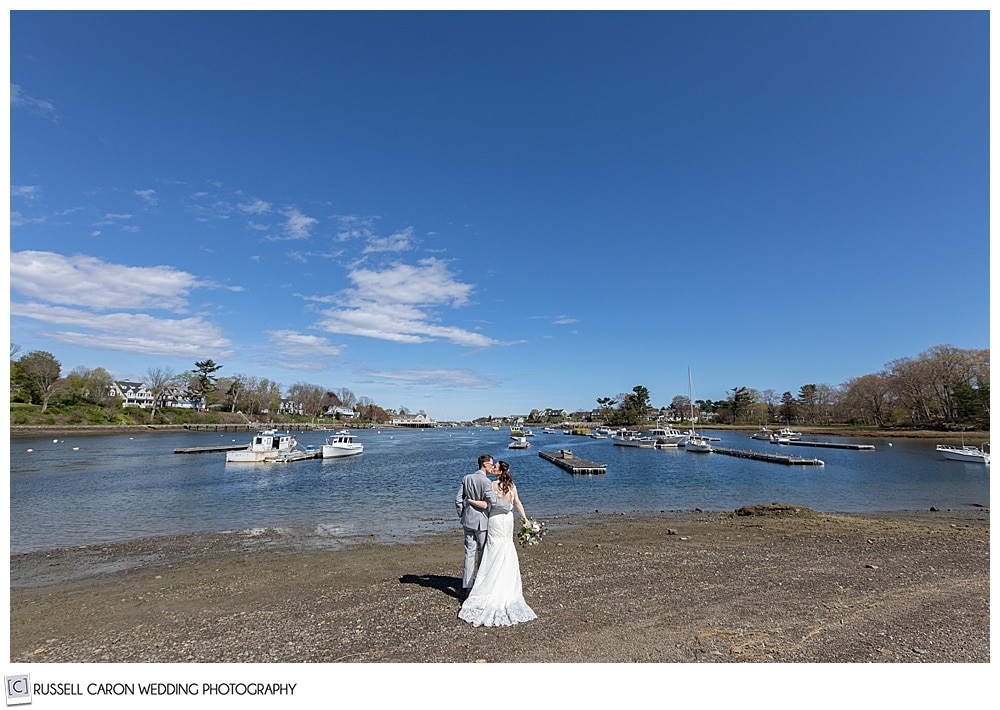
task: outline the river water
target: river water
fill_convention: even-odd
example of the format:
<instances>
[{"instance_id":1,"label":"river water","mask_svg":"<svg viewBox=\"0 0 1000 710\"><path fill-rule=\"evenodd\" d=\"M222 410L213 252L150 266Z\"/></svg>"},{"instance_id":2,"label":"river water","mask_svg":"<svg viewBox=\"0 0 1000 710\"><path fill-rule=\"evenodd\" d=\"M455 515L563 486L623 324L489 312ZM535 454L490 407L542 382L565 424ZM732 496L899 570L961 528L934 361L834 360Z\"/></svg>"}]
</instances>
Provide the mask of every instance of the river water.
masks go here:
<instances>
[{"instance_id":1,"label":"river water","mask_svg":"<svg viewBox=\"0 0 1000 710\"><path fill-rule=\"evenodd\" d=\"M821 458L825 466L793 466L678 450L650 450L615 446L608 440L537 432L527 450L507 450L508 432L477 427L418 430L362 430L355 433L366 449L361 456L280 464L226 464L224 453L176 454L173 449L249 442L250 434L160 433L12 439L10 457L10 553L16 553L179 534L275 528L296 534L319 545L338 546L362 539L406 542L422 533L458 527L454 498L461 476L475 470L478 454L486 453L509 462L528 515L543 520L577 513L676 510L732 510L745 505L775 502L791 503L826 512L865 512L989 506L989 466L943 460L931 440L807 437L811 439L876 445L874 451L788 447L752 440L746 432L706 432L722 439L717 445ZM573 475L540 458L537 451L570 448L577 456L608 465L605 475ZM297 433L300 445L321 445L328 432Z\"/></svg>"}]
</instances>

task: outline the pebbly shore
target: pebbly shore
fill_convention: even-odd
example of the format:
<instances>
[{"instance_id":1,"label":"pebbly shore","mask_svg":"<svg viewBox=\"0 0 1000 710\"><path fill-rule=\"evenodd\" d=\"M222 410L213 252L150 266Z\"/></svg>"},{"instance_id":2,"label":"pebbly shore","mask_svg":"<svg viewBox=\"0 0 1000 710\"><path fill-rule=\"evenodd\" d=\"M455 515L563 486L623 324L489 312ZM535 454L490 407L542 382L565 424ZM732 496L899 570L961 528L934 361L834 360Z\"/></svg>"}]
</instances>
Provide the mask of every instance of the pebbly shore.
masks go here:
<instances>
[{"instance_id":1,"label":"pebbly shore","mask_svg":"<svg viewBox=\"0 0 1000 710\"><path fill-rule=\"evenodd\" d=\"M11 556L10 574L10 662L17 663L439 663L468 662L593 663L989 663L989 510L980 508L867 515L830 515L791 505L773 505L732 512L666 511L656 515L602 514L548 521L552 529L541 545L519 550L525 597L540 619L510 628L472 628L457 618L462 552L461 530L443 531L411 544L384 545L361 541L342 550L318 549L270 530L162 538Z\"/></svg>"}]
</instances>

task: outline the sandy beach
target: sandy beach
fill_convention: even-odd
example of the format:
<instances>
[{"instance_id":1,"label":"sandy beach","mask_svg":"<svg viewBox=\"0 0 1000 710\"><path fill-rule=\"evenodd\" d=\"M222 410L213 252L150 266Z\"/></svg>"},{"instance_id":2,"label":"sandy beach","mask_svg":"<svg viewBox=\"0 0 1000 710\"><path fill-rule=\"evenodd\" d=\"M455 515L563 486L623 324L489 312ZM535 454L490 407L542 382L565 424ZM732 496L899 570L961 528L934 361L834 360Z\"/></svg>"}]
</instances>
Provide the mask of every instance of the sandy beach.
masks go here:
<instances>
[{"instance_id":1,"label":"sandy beach","mask_svg":"<svg viewBox=\"0 0 1000 710\"><path fill-rule=\"evenodd\" d=\"M173 537L11 556L10 661L19 663L118 662L448 663L452 662L731 663L764 662L989 663L989 510L979 508L870 515L834 515L778 504L733 512L667 511L654 515L601 514L548 521L551 531L541 545L519 550L526 598L540 619L508 628L473 628L457 618L462 553L460 528L447 529L411 544L386 545L363 542L341 550L318 549L269 531Z\"/></svg>"}]
</instances>

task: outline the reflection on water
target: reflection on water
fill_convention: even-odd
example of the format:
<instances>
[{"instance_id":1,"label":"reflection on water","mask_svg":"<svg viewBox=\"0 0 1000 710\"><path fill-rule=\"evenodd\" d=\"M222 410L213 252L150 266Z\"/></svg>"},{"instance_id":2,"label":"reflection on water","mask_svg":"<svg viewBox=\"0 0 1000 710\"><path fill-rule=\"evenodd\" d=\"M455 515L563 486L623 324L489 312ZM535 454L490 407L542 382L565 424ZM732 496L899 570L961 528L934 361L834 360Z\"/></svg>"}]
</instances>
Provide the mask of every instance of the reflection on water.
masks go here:
<instances>
[{"instance_id":1,"label":"reflection on water","mask_svg":"<svg viewBox=\"0 0 1000 710\"><path fill-rule=\"evenodd\" d=\"M595 511L726 510L759 503L788 502L831 513L989 506L989 470L987 466L942 460L931 440L890 440L836 438L838 442L875 443L875 451L782 447L780 452L822 458L826 466L791 466L676 450L632 449L585 437L537 433L527 450L507 450L507 433L486 428L452 428L428 430L374 430L357 432L366 452L356 457L277 464L226 464L224 453L174 454L174 448L231 444L235 435L192 433L68 437L11 440L10 527L12 553L164 535L280 527L325 545L363 537L394 541L459 526L453 499L462 475L474 471L480 452L509 461L528 515L540 518ZM538 451L571 448L577 456L608 465L605 475L574 476L538 457ZM722 432L720 445L743 449L776 450L776 445L749 439L749 433ZM301 446L323 444L323 432L297 434ZM236 434L237 444L250 437Z\"/></svg>"}]
</instances>

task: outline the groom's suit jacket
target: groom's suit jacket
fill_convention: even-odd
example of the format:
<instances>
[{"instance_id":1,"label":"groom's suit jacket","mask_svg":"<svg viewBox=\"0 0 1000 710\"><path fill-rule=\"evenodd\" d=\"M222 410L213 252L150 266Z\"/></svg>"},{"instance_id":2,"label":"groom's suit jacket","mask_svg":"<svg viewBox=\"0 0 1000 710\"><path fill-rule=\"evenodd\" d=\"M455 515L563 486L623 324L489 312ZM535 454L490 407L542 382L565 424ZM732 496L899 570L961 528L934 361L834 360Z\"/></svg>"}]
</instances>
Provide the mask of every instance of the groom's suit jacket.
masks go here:
<instances>
[{"instance_id":1,"label":"groom's suit jacket","mask_svg":"<svg viewBox=\"0 0 1000 710\"><path fill-rule=\"evenodd\" d=\"M481 510L464 502L466 498L474 500L488 500L492 490L492 484L488 476L480 470L474 473L464 476L455 500L457 510L464 528L476 530L485 530L488 526L488 514L486 510Z\"/></svg>"}]
</instances>

